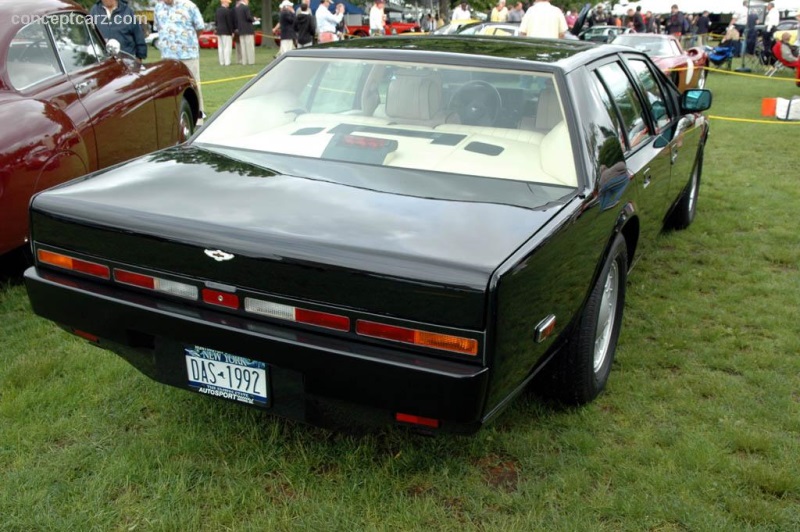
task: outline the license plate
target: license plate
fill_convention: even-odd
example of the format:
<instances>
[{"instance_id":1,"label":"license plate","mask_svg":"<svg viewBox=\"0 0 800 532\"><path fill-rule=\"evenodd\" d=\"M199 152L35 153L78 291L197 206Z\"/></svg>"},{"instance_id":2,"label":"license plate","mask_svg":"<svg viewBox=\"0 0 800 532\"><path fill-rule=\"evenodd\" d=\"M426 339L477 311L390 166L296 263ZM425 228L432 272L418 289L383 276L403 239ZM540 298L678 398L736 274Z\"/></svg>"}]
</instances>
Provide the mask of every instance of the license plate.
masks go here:
<instances>
[{"instance_id":1,"label":"license plate","mask_svg":"<svg viewBox=\"0 0 800 532\"><path fill-rule=\"evenodd\" d=\"M189 388L200 393L216 397L220 397L253 405L268 406L267 385L267 374L266 363L199 346L187 346L184 348Z\"/></svg>"}]
</instances>

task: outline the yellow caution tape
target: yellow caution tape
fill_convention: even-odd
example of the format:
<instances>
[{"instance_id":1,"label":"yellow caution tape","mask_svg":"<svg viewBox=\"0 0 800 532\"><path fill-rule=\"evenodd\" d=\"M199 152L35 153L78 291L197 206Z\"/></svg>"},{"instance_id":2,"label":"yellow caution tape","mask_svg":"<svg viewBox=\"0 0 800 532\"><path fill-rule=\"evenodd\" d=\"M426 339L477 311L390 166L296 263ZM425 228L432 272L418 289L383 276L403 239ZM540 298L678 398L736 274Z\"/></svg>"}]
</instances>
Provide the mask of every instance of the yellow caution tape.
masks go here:
<instances>
[{"instance_id":1,"label":"yellow caution tape","mask_svg":"<svg viewBox=\"0 0 800 532\"><path fill-rule=\"evenodd\" d=\"M760 124L781 125L800 125L800 121L789 121L769 120L747 119L743 118L727 117L713 115L709 115L708 118L716 120L750 123Z\"/></svg>"},{"instance_id":2,"label":"yellow caution tape","mask_svg":"<svg viewBox=\"0 0 800 532\"><path fill-rule=\"evenodd\" d=\"M258 74L250 74L252 75L247 75L235 77L203 81L200 82L201 85L207 85L232 81L238 80L249 79L254 77Z\"/></svg>"}]
</instances>

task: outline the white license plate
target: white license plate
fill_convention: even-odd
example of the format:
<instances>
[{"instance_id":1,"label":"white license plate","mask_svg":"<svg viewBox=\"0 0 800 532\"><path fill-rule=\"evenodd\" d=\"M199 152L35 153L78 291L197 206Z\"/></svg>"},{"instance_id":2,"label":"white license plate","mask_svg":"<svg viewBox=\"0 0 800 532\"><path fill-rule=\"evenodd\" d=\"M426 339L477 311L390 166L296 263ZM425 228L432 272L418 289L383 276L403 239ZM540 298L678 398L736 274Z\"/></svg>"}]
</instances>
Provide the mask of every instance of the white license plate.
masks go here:
<instances>
[{"instance_id":1,"label":"white license plate","mask_svg":"<svg viewBox=\"0 0 800 532\"><path fill-rule=\"evenodd\" d=\"M199 346L188 346L184 348L189 387L197 392L209 395L260 406L268 406L266 363Z\"/></svg>"}]
</instances>

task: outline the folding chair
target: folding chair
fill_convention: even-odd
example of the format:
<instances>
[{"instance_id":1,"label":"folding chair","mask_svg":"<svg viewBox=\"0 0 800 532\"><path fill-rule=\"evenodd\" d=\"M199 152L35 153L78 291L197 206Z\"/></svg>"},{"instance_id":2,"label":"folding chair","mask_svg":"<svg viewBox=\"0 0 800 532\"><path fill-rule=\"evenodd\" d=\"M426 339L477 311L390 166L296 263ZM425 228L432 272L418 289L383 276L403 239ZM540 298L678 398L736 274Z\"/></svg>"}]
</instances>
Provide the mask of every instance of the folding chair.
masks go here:
<instances>
[{"instance_id":1,"label":"folding chair","mask_svg":"<svg viewBox=\"0 0 800 532\"><path fill-rule=\"evenodd\" d=\"M792 62L784 60L781 53L781 41L777 41L773 46L771 51L773 55L781 66L787 68L794 68L796 76L796 85L800 87L800 61L796 62ZM774 75L775 71L773 73L767 75Z\"/></svg>"}]
</instances>

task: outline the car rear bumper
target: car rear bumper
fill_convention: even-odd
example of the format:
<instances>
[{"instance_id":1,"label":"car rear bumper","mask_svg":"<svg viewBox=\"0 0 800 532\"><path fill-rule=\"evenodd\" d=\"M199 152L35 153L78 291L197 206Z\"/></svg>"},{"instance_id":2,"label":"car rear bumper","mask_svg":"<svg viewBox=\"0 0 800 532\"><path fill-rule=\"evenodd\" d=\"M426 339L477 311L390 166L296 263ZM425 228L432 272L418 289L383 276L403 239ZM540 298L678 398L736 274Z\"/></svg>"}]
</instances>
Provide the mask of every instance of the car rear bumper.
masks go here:
<instances>
[{"instance_id":1,"label":"car rear bumper","mask_svg":"<svg viewBox=\"0 0 800 532\"><path fill-rule=\"evenodd\" d=\"M471 433L480 427L488 380L488 368L414 354L285 327L165 300L33 267L25 271L25 282L34 312L70 330L79 330L98 337L97 345L115 352L146 375L162 383L189 389L183 347L197 345L265 362L270 369L270 405L267 412L320 426L342 429L393 424L396 412L440 420L439 432Z\"/></svg>"}]
</instances>

